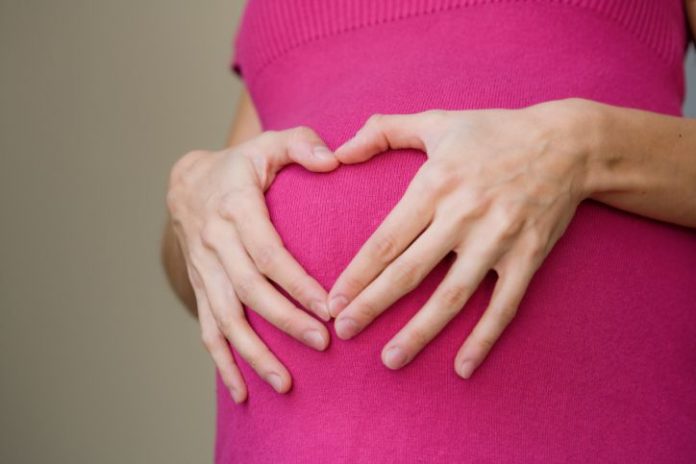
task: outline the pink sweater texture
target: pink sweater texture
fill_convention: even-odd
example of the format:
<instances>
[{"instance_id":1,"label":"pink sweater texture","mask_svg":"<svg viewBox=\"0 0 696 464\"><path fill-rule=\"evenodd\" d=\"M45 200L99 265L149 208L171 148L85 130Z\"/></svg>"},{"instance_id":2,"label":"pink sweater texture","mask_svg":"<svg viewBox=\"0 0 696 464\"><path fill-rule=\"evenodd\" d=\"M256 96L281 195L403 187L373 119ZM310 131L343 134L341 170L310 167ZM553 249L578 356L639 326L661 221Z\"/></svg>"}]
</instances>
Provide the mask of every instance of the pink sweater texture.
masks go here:
<instances>
[{"instance_id":1,"label":"pink sweater texture","mask_svg":"<svg viewBox=\"0 0 696 464\"><path fill-rule=\"evenodd\" d=\"M294 387L286 396L275 393L235 351L234 355L249 387L248 402L236 406L218 377L216 463L696 463L696 231L625 212L591 200L583 201L565 233L534 276L516 316L484 362L468 381L456 376L453 357L485 309L497 278L493 270L445 330L405 368L392 372L381 363L381 348L421 308L443 277L455 257L450 253L415 290L402 298L353 340L342 341L327 322L332 341L326 352L316 352L273 327L250 308L245 308L251 325L293 375ZM372 113L411 113L431 109L518 108L548 100L576 97L679 116L684 98L684 58L688 39L683 0L250 0L234 41L233 67L248 88L265 129L279 130L304 125L314 128L332 149L351 136ZM265 195L273 222L289 251L327 289L399 199L426 157L417 150L393 150L362 164L343 166L330 173L312 173L295 164L283 169Z\"/></svg>"}]
</instances>

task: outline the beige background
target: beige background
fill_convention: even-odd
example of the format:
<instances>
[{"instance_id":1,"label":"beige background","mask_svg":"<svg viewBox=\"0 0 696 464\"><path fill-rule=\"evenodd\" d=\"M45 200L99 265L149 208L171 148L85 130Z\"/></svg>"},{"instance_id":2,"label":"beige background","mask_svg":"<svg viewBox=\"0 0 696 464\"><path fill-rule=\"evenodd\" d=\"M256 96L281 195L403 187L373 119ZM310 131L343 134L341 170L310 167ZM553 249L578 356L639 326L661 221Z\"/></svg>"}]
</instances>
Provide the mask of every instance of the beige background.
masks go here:
<instances>
[{"instance_id":1,"label":"beige background","mask_svg":"<svg viewBox=\"0 0 696 464\"><path fill-rule=\"evenodd\" d=\"M159 263L159 236L164 217L164 194L169 166L190 147L221 148L238 94L238 82L227 70L231 42L242 4L227 0L188 1L0 0L0 317L0 463L180 463L211 462L214 434L213 368L199 340L197 326L168 290ZM696 102L689 101L687 113L696 116ZM692 56L688 68L693 76L696 66Z\"/></svg>"}]
</instances>

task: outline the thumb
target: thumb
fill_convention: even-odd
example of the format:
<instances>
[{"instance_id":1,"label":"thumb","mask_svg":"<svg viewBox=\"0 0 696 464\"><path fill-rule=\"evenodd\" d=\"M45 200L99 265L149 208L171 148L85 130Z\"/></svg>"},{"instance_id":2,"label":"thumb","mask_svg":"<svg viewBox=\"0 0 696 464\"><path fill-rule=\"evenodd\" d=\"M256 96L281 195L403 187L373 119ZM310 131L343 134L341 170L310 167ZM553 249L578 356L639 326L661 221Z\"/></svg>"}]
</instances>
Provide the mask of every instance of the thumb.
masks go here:
<instances>
[{"instance_id":1,"label":"thumb","mask_svg":"<svg viewBox=\"0 0 696 464\"><path fill-rule=\"evenodd\" d=\"M341 163L349 164L363 162L382 152L393 149L412 148L425 151L424 132L428 118L427 113L417 113L415 114L406 114L388 115L376 114L372 115L353 137L349 139L335 151L335 155Z\"/></svg>"},{"instance_id":2,"label":"thumb","mask_svg":"<svg viewBox=\"0 0 696 464\"><path fill-rule=\"evenodd\" d=\"M282 133L283 140L281 149L278 154L279 157L280 167L285 164L296 163L301 165L310 171L319 172L325 172L334 170L341 164L317 133L309 127L301 126L287 130Z\"/></svg>"}]
</instances>

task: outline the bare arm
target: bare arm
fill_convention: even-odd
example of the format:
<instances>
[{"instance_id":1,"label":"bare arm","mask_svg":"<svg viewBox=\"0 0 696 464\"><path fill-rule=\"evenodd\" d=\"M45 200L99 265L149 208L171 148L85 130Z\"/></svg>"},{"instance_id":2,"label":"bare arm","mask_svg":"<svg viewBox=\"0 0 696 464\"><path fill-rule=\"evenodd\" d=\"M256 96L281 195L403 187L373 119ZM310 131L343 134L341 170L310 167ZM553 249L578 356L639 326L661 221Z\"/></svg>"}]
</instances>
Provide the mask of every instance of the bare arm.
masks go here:
<instances>
[{"instance_id":1,"label":"bare arm","mask_svg":"<svg viewBox=\"0 0 696 464\"><path fill-rule=\"evenodd\" d=\"M163 234L161 245L161 260L171 287L193 316L197 316L196 299L187 273L183 255L172 226L171 219L168 215ZM243 87L227 140L227 146L231 147L252 138L261 133L261 125L255 108L247 90Z\"/></svg>"},{"instance_id":2,"label":"bare arm","mask_svg":"<svg viewBox=\"0 0 696 464\"><path fill-rule=\"evenodd\" d=\"M587 107L586 118L578 127L589 141L589 150L587 182L590 198L624 210L648 217L689 227L696 227L696 119L672 116L652 112L593 103ZM691 30L696 32L696 0L684 0Z\"/></svg>"},{"instance_id":3,"label":"bare arm","mask_svg":"<svg viewBox=\"0 0 696 464\"><path fill-rule=\"evenodd\" d=\"M589 143L587 163L586 186L589 197L617 208L651 218L688 227L696 227L696 119L665 115L647 111L612 106L591 102L586 115L593 115L576 127L586 134L596 134L588 137Z\"/></svg>"}]
</instances>

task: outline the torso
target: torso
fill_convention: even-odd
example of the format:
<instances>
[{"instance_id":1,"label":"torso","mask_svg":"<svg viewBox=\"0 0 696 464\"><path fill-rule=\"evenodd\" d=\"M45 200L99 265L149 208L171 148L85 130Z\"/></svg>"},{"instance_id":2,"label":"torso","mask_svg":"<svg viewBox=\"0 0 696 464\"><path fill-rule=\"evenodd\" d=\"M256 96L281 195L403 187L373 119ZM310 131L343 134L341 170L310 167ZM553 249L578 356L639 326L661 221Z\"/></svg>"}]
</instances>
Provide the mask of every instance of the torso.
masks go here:
<instances>
[{"instance_id":1,"label":"torso","mask_svg":"<svg viewBox=\"0 0 696 464\"><path fill-rule=\"evenodd\" d=\"M696 235L693 230L641 217L588 200L580 205L572 222L536 274L514 320L470 381L456 377L453 358L486 306L496 279L492 271L459 315L415 360L399 371L390 371L380 361L381 348L425 302L452 262L450 254L422 283L351 341L339 340L328 322L333 341L326 352L316 352L285 335L246 307L250 323L293 375L293 390L279 396L235 353L250 390L247 404L235 405L219 384L216 462L479 462L696 462ZM252 0L248 6L237 45L239 63L265 130L306 125L313 128L334 148L351 135L371 113L409 113L429 109L516 108L541 101L574 96L680 116L684 93L683 62L686 34L682 0L585 0L517 2L509 1L291 1ZM266 196L271 218L290 252L327 289L400 197L426 155L414 150L388 151L365 163L318 175L293 164L280 171Z\"/></svg>"}]
</instances>

